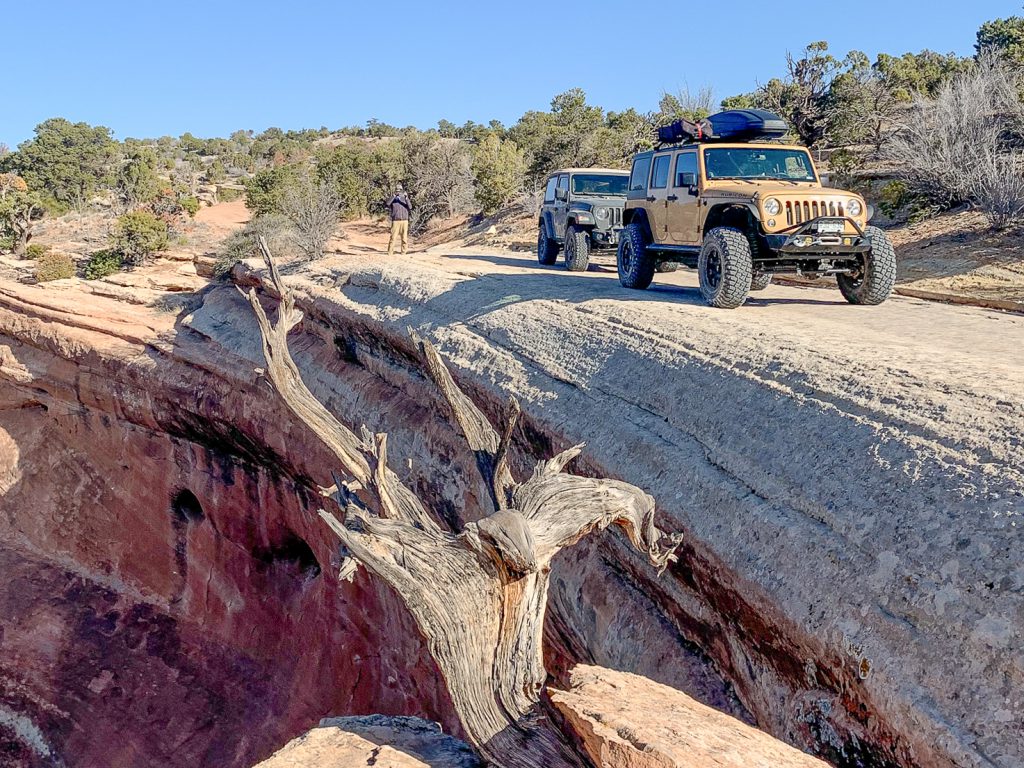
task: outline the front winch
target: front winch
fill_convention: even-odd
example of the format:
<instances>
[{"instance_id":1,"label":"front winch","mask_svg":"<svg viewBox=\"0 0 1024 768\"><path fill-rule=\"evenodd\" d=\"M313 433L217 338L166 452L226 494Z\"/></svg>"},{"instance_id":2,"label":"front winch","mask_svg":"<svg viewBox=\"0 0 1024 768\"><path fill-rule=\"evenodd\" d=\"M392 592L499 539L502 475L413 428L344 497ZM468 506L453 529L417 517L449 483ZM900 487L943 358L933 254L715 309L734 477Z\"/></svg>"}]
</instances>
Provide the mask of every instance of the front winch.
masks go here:
<instances>
[{"instance_id":1,"label":"front winch","mask_svg":"<svg viewBox=\"0 0 1024 768\"><path fill-rule=\"evenodd\" d=\"M794 227L789 231L767 237L771 246L782 254L795 255L820 252L842 254L864 253L870 250L871 242L856 221L848 217L820 217ZM851 224L856 231L855 235L845 234L847 222Z\"/></svg>"}]
</instances>

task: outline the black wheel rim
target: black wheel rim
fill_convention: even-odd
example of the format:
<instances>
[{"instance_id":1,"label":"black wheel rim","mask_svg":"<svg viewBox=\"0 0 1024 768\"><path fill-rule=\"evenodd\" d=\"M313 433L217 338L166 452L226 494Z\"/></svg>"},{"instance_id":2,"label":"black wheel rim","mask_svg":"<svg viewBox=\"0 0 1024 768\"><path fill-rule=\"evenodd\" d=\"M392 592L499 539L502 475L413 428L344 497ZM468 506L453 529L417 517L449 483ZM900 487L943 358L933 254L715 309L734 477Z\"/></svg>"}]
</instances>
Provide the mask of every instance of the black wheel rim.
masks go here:
<instances>
[{"instance_id":1,"label":"black wheel rim","mask_svg":"<svg viewBox=\"0 0 1024 768\"><path fill-rule=\"evenodd\" d=\"M865 257L862 255L857 256L856 269L847 275L846 274L847 279L852 287L858 288L863 284L867 269Z\"/></svg>"},{"instance_id":2,"label":"black wheel rim","mask_svg":"<svg viewBox=\"0 0 1024 768\"><path fill-rule=\"evenodd\" d=\"M621 265L623 273L627 274L631 271L632 263L632 255L631 246L627 240L621 247Z\"/></svg>"},{"instance_id":3,"label":"black wheel rim","mask_svg":"<svg viewBox=\"0 0 1024 768\"><path fill-rule=\"evenodd\" d=\"M722 269L721 256L717 249L708 249L705 267L705 278L709 287L713 288L717 288L721 282L722 274Z\"/></svg>"}]
</instances>

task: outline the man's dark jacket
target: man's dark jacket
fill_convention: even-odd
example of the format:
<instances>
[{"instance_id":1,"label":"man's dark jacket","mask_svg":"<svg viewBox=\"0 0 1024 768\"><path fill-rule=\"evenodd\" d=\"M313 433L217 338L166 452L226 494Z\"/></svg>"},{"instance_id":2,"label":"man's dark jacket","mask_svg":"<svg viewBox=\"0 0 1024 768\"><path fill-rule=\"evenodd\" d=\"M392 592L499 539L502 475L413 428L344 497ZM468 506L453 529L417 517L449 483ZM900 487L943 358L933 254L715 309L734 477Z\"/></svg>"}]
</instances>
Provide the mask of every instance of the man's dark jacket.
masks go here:
<instances>
[{"instance_id":1,"label":"man's dark jacket","mask_svg":"<svg viewBox=\"0 0 1024 768\"><path fill-rule=\"evenodd\" d=\"M397 194L389 201L388 205L392 221L400 221L409 219L409 215L411 208L411 204L406 194Z\"/></svg>"}]
</instances>

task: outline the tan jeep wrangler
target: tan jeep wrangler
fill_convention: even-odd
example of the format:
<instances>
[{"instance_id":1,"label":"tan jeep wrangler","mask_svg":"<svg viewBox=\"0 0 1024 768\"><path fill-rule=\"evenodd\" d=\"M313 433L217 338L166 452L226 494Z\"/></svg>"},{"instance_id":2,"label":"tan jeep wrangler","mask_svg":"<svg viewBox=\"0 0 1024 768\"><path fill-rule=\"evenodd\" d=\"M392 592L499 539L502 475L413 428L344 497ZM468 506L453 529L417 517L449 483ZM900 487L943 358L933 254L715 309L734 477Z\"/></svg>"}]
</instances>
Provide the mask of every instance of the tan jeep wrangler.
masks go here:
<instances>
[{"instance_id":1,"label":"tan jeep wrangler","mask_svg":"<svg viewBox=\"0 0 1024 768\"><path fill-rule=\"evenodd\" d=\"M841 294L852 304L876 305L884 301L893 289L896 273L895 251L883 230L867 225L872 214L861 195L823 186L807 148L763 141L785 132L785 123L775 115L755 110L736 110L715 115L700 125L681 121L659 131L662 146L634 157L618 251L618 271L621 284L629 288L647 289L656 271L671 271L680 263L698 270L701 293L710 306L733 309L744 303L749 291L766 289L774 274L798 274L812 279L835 274Z\"/></svg>"}]
</instances>

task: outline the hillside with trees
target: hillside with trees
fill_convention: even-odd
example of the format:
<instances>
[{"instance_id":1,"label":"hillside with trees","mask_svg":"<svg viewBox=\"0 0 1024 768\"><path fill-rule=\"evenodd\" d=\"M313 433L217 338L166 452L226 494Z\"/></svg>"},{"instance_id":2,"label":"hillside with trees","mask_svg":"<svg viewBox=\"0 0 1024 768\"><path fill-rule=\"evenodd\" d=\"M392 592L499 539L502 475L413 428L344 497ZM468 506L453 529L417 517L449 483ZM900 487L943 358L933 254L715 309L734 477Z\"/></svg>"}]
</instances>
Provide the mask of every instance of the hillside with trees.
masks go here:
<instances>
[{"instance_id":1,"label":"hillside with trees","mask_svg":"<svg viewBox=\"0 0 1024 768\"><path fill-rule=\"evenodd\" d=\"M144 261L202 206L244 197L256 220L250 231L276 229L296 254L318 258L343 220L382 215L386 198L399 182L410 192L414 206L412 232L420 233L436 220L462 215L492 216L504 210L532 211L545 173L558 166L627 166L633 153L652 147L657 127L682 117L700 119L719 108L709 86L698 90L664 94L656 109L605 110L576 88L554 96L547 111L529 111L513 124L440 121L436 128L397 127L371 119L363 126L332 129L237 131L225 138L173 137L116 140L110 129L57 118L44 121L14 152L0 147L0 249L25 257L39 221L73 212L101 211L112 220L110 246L128 266ZM950 209L967 206L982 212L994 229L1012 229L1024 220L1024 85L1024 17L1014 16L985 23L976 33L976 56L966 57L929 51L878 56L873 60L857 50L838 55L822 40L786 57L785 76L767 81L751 92L722 98L722 108L759 107L781 114L792 128L792 139L815 149L836 183L865 192L890 222L920 221Z\"/></svg>"}]
</instances>

